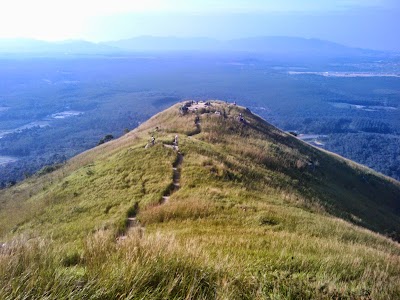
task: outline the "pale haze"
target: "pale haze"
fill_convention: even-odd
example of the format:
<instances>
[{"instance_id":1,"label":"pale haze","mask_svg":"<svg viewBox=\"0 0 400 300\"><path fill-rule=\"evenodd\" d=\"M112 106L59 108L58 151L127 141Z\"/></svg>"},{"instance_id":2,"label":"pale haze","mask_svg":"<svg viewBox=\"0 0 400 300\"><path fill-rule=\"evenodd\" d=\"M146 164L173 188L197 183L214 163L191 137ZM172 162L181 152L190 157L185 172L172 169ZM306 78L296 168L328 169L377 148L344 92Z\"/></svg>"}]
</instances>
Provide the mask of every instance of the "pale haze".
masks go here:
<instances>
[{"instance_id":1,"label":"pale haze","mask_svg":"<svg viewBox=\"0 0 400 300\"><path fill-rule=\"evenodd\" d=\"M14 0L5 2L0 5L0 38L32 38L46 40L82 39L96 42L123 39L144 35L188 37L207 37L225 39L259 36L291 36L324 39L355 47L389 50L400 50L400 41L398 37L400 4L392 0L337 0L333 1L297 0L284 0L280 1L264 0L247 1L243 0L201 1L166 0L128 1L117 0L111 1L76 0L60 1L39 0L35 1Z\"/></svg>"}]
</instances>

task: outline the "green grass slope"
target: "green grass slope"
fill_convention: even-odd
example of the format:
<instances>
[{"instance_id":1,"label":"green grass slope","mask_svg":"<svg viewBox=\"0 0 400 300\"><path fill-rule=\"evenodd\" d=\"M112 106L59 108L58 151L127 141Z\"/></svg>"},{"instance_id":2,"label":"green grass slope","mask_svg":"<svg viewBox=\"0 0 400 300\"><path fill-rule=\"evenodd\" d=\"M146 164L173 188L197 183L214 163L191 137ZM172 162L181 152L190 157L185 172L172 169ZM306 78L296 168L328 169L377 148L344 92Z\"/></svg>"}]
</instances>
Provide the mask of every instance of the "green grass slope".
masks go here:
<instances>
[{"instance_id":1,"label":"green grass slope","mask_svg":"<svg viewBox=\"0 0 400 300\"><path fill-rule=\"evenodd\" d=\"M72 159L64 166L51 173L31 178L11 188L0 191L0 240L4 243L0 249L0 299L336 299L400 299L400 246L395 240L400 240L400 187L399 183L345 159L312 147L270 125L244 108L212 100L212 106L182 115L178 104L155 116L135 130L118 139L99 146ZM179 150L184 158L180 162L178 152L170 147L175 136L179 135ZM154 146L145 147L152 135L157 139ZM173 187L173 180L179 184L179 189ZM244 121L239 121L239 114L243 115Z\"/></svg>"}]
</instances>

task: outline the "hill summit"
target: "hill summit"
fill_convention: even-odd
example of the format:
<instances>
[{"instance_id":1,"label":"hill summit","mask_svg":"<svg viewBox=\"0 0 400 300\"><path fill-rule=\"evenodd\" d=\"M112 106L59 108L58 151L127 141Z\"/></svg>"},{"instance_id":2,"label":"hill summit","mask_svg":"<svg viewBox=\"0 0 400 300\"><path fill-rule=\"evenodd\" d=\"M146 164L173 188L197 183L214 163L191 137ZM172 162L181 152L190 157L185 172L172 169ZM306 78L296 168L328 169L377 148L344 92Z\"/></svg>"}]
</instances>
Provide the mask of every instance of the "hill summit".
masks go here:
<instances>
[{"instance_id":1,"label":"hill summit","mask_svg":"<svg viewBox=\"0 0 400 300\"><path fill-rule=\"evenodd\" d=\"M271 125L245 108L221 101L189 102L177 104L160 113L119 139L105 143L74 158L60 168L49 173L43 172L11 188L0 191L0 299L36 298L59 299L330 299L396 299L400 297L400 237L400 183L338 156L313 147Z\"/></svg>"}]
</instances>

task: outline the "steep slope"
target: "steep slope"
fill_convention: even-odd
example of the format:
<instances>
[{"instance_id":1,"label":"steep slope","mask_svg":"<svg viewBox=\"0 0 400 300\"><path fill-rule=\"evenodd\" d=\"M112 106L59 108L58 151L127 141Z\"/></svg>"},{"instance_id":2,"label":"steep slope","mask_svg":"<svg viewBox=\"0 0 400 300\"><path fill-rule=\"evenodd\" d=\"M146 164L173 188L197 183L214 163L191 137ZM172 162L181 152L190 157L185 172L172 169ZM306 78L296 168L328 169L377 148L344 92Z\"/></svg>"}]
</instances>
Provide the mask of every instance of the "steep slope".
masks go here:
<instances>
[{"instance_id":1,"label":"steep slope","mask_svg":"<svg viewBox=\"0 0 400 300\"><path fill-rule=\"evenodd\" d=\"M399 183L345 159L312 147L270 125L244 108L212 100L211 106L193 105L182 111L179 104L155 116L135 130L121 138L81 154L53 173L30 179L10 189L0 191L0 237L5 242L0 251L0 298L98 299L189 298L202 299L333 298L395 299L400 297L400 245L378 233L400 240L400 187ZM178 147L172 143L178 135Z\"/></svg>"}]
</instances>

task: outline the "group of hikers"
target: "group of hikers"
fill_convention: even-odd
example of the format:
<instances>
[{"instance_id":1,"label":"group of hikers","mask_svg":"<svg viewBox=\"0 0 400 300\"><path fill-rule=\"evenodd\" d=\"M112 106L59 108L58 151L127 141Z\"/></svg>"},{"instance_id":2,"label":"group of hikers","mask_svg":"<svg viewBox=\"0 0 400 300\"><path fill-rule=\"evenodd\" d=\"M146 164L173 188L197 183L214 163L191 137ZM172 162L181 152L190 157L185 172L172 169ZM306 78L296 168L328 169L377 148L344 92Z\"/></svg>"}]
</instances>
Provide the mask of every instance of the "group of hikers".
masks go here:
<instances>
[{"instance_id":1,"label":"group of hikers","mask_svg":"<svg viewBox=\"0 0 400 300\"><path fill-rule=\"evenodd\" d=\"M189 111L191 110L193 113L197 111L199 107L198 108L199 103L203 105L204 107L208 107L212 106L210 101L205 102L201 102L192 100L186 102L182 105L180 106L179 110L180 114L184 115L185 114ZM238 117L238 120L243 123L247 123L243 116L241 112ZM215 114L219 116L223 115L221 111L215 110ZM196 116L195 122L196 126L199 122L199 116ZM237 106L236 101L235 101L230 105ZM190 109L194 104L195 106L195 107L191 109ZM226 104L229 104L228 100L227 102L226 100Z\"/></svg>"},{"instance_id":2,"label":"group of hikers","mask_svg":"<svg viewBox=\"0 0 400 300\"><path fill-rule=\"evenodd\" d=\"M144 148L148 148L151 144L151 146L154 146L156 142L156 140L153 134L150 139L150 143L146 144L146 147ZM176 134L174 138L173 145L172 145L174 150L177 150L178 144L178 135Z\"/></svg>"},{"instance_id":3,"label":"group of hikers","mask_svg":"<svg viewBox=\"0 0 400 300\"><path fill-rule=\"evenodd\" d=\"M181 114L183 114L187 113L190 109L191 106L196 105L202 104L205 107L209 107L211 106L211 102L209 101L204 102L200 101L201 102L192 100L184 103L184 104L180 106L179 110ZM237 106L236 101L232 102L234 103L230 103L234 106ZM195 112L198 108L196 107L191 111ZM229 104L228 100L227 102L226 100L226 104Z\"/></svg>"},{"instance_id":4,"label":"group of hikers","mask_svg":"<svg viewBox=\"0 0 400 300\"><path fill-rule=\"evenodd\" d=\"M179 111L182 115L187 113L190 110L194 113L199 108L197 107L190 109L193 105L199 105L199 103L205 107L209 107L211 106L211 102L209 101L205 102L201 102L192 100L186 102L182 105L179 107ZM239 113L238 117L237 115L237 120L242 123L246 124L247 122L242 113ZM178 135L175 135L175 137L173 143L173 149L176 150L178 146ZM155 145L156 141L154 135L152 135L150 141L151 142L145 146L147 147L150 145ZM199 126L200 121L200 117L197 113L194 122L195 126ZM220 116L223 115L221 111L215 110L215 114ZM237 106L236 101L235 101L230 105ZM229 104L228 102L225 103Z\"/></svg>"},{"instance_id":5,"label":"group of hikers","mask_svg":"<svg viewBox=\"0 0 400 300\"><path fill-rule=\"evenodd\" d=\"M184 104L180 106L179 110L181 114L185 114L190 110L192 110L194 112L199 108L197 107L193 108L195 109L190 109L192 105L197 105L201 104L205 106L203 107L207 107L211 106L211 102L209 101L205 102L205 103L197 101L191 100L192 101L188 101Z\"/></svg>"}]
</instances>

